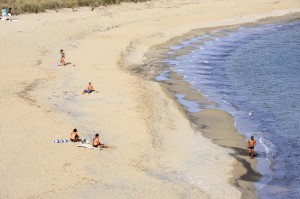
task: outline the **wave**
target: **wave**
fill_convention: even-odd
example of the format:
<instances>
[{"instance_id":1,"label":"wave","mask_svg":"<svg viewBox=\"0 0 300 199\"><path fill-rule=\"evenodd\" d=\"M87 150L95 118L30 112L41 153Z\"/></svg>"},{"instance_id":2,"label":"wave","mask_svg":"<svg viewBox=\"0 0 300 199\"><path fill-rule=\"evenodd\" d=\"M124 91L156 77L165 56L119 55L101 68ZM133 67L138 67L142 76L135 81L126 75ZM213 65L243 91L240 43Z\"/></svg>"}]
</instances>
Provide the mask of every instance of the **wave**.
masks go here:
<instances>
[{"instance_id":1,"label":"wave","mask_svg":"<svg viewBox=\"0 0 300 199\"><path fill-rule=\"evenodd\" d=\"M259 139L260 144L264 147L266 153L266 157L269 159L273 159L276 155L276 147L271 141L266 139L267 138L260 137L262 138L259 138Z\"/></svg>"}]
</instances>

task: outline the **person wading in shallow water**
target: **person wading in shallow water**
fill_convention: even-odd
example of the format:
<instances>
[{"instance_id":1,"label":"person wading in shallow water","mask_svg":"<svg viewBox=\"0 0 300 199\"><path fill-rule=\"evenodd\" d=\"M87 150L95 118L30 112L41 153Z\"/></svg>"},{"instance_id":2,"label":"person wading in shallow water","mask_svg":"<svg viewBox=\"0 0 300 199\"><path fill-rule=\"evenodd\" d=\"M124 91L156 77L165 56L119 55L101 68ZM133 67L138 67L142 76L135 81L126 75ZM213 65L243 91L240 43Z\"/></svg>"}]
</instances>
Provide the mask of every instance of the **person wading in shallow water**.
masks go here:
<instances>
[{"instance_id":1,"label":"person wading in shallow water","mask_svg":"<svg viewBox=\"0 0 300 199\"><path fill-rule=\"evenodd\" d=\"M254 148L256 144L256 140L255 142L254 136L250 136L252 137L248 140L249 154L249 156L252 160L254 157Z\"/></svg>"}]
</instances>

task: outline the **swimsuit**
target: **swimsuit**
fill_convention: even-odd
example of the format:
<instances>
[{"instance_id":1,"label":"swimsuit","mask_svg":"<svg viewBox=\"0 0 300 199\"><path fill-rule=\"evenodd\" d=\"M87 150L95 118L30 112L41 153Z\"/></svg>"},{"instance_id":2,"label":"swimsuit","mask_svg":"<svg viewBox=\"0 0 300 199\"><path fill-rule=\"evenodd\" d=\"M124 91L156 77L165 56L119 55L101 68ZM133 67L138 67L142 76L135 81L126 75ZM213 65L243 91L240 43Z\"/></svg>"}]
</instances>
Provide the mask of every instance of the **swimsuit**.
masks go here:
<instances>
[{"instance_id":1,"label":"swimsuit","mask_svg":"<svg viewBox=\"0 0 300 199\"><path fill-rule=\"evenodd\" d=\"M96 148L102 144L99 143L98 145L94 145L93 143L93 147L97 147Z\"/></svg>"},{"instance_id":2,"label":"swimsuit","mask_svg":"<svg viewBox=\"0 0 300 199\"><path fill-rule=\"evenodd\" d=\"M70 138L71 141L74 142L78 140L79 138L78 134L77 136L76 134L75 139Z\"/></svg>"},{"instance_id":3,"label":"swimsuit","mask_svg":"<svg viewBox=\"0 0 300 199\"><path fill-rule=\"evenodd\" d=\"M254 146L249 146L249 149L254 149Z\"/></svg>"},{"instance_id":4,"label":"swimsuit","mask_svg":"<svg viewBox=\"0 0 300 199\"><path fill-rule=\"evenodd\" d=\"M98 145L94 145L93 143L93 147L100 147L98 146L102 147L100 146L104 144L99 143Z\"/></svg>"},{"instance_id":5,"label":"swimsuit","mask_svg":"<svg viewBox=\"0 0 300 199\"><path fill-rule=\"evenodd\" d=\"M95 92L95 90L91 90L85 89L84 92L86 93L90 93Z\"/></svg>"}]
</instances>

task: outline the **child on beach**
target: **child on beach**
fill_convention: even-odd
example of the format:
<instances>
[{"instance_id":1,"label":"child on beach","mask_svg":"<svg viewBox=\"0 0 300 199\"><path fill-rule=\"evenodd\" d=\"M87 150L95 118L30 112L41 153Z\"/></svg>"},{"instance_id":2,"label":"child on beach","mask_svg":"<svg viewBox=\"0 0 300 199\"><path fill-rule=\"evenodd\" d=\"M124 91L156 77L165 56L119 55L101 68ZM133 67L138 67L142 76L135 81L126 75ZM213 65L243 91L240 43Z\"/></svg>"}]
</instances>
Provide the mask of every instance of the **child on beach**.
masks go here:
<instances>
[{"instance_id":1,"label":"child on beach","mask_svg":"<svg viewBox=\"0 0 300 199\"><path fill-rule=\"evenodd\" d=\"M3 6L2 11L2 20L6 20L7 12L5 8Z\"/></svg>"},{"instance_id":2,"label":"child on beach","mask_svg":"<svg viewBox=\"0 0 300 199\"><path fill-rule=\"evenodd\" d=\"M61 58L60 62L63 67L65 64L65 53L63 49L60 50Z\"/></svg>"},{"instance_id":3,"label":"child on beach","mask_svg":"<svg viewBox=\"0 0 300 199\"><path fill-rule=\"evenodd\" d=\"M92 85L91 86L91 82L89 82L88 85L87 90L86 88L83 92L83 94L87 94L85 93L89 94L93 92L95 92L95 91Z\"/></svg>"}]
</instances>

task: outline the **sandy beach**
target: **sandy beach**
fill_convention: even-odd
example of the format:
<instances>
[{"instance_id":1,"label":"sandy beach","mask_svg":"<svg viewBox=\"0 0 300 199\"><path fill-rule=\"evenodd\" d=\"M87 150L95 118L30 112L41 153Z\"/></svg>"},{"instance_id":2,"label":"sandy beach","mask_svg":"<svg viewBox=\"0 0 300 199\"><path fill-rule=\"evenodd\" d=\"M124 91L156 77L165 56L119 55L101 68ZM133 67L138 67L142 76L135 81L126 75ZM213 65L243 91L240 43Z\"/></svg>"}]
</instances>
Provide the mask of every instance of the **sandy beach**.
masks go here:
<instances>
[{"instance_id":1,"label":"sandy beach","mask_svg":"<svg viewBox=\"0 0 300 199\"><path fill-rule=\"evenodd\" d=\"M145 56L152 47L172 42L172 38L181 36L194 29L236 25L255 21L270 17L282 16L300 11L299 0L278 1L274 0L257 0L253 1L231 0L206 1L200 0L159 0L143 3L130 3L96 8L93 12L89 7L78 8L76 12L66 9L38 14L27 14L16 16L17 21L0 21L0 81L1 85L0 104L2 113L0 117L0 134L3 141L0 147L0 198L16 199L21 198L256 198L252 181L257 180L257 176L251 179L249 173L255 174L255 160L249 161L245 156L237 154L234 148L246 149L245 138L238 134L234 128L232 119L227 113L217 110L207 110L188 116L171 94L184 86L171 81L167 87L142 76L146 73L134 70L139 66L150 67L142 70L153 76L158 72L151 69L151 58L155 53ZM80 148L74 143L53 143L54 139L68 139L73 128L78 128L79 135L91 141L95 133L99 133L101 141L117 148L100 151ZM90 81L98 92L90 95L81 95L86 86ZM56 66L60 58L59 49L65 49L67 66ZM202 124L209 128L200 128L194 123Z\"/></svg>"}]
</instances>

